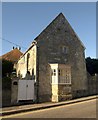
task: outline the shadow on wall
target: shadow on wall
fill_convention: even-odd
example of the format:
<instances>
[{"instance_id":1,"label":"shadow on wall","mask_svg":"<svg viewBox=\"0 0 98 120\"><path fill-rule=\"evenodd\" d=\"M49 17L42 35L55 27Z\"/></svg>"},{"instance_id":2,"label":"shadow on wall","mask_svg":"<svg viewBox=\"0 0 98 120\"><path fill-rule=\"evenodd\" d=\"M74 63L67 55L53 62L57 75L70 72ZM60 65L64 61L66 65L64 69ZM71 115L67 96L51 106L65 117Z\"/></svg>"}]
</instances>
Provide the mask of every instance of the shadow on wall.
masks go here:
<instances>
[{"instance_id":1,"label":"shadow on wall","mask_svg":"<svg viewBox=\"0 0 98 120\"><path fill-rule=\"evenodd\" d=\"M12 82L11 78L7 77L3 77L5 78L2 78L2 107L6 106L10 106L11 104L11 80Z\"/></svg>"},{"instance_id":2,"label":"shadow on wall","mask_svg":"<svg viewBox=\"0 0 98 120\"><path fill-rule=\"evenodd\" d=\"M92 75L91 76L88 72L87 74L88 84L87 85L88 89L86 90L81 90L73 91L72 95L73 93L73 99L83 97L94 95L98 95L98 74Z\"/></svg>"},{"instance_id":3,"label":"shadow on wall","mask_svg":"<svg viewBox=\"0 0 98 120\"><path fill-rule=\"evenodd\" d=\"M94 95L98 94L97 88L98 86L98 74L92 75L91 76L88 72L87 76L88 80L88 94L90 95Z\"/></svg>"}]
</instances>

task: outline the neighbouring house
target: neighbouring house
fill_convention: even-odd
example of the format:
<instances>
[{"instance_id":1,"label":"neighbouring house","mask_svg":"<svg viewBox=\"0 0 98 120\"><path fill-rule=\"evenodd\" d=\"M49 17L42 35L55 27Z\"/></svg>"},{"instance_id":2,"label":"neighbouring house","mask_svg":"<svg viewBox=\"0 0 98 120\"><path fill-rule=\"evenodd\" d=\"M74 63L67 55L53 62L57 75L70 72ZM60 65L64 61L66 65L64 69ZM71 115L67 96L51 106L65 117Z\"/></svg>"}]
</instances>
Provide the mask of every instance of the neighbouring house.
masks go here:
<instances>
[{"instance_id":1,"label":"neighbouring house","mask_svg":"<svg viewBox=\"0 0 98 120\"><path fill-rule=\"evenodd\" d=\"M11 101L12 87L12 81L13 81L12 77L12 73L11 72L11 77L8 73L3 76L2 77L2 106L10 106L11 105ZM16 70L16 63L17 61L23 53L17 48L13 48L15 47L12 48L14 49L9 52L1 56L0 55L0 60L4 60L2 59L9 61L11 61L13 63L12 66L12 67L13 72L15 68ZM9 66L11 64L8 64L6 68L2 68L4 69L8 68L8 69L12 68ZM13 65L14 63L14 67ZM3 65L2 67L4 67ZM14 87L15 89L15 86Z\"/></svg>"},{"instance_id":2,"label":"neighbouring house","mask_svg":"<svg viewBox=\"0 0 98 120\"><path fill-rule=\"evenodd\" d=\"M20 77L25 78L26 75L29 70L31 76L34 81L35 79L35 94L36 98L39 102L43 102L48 101L56 102L64 100L71 99L78 96L85 96L88 88L87 87L87 74L85 60L85 47L77 35L74 31L69 23L62 13L60 13L40 34L36 37L29 48L19 59L17 63L17 76L22 76Z\"/></svg>"},{"instance_id":3,"label":"neighbouring house","mask_svg":"<svg viewBox=\"0 0 98 120\"><path fill-rule=\"evenodd\" d=\"M0 59L2 59L10 61L14 64L14 68L16 68L16 63L18 59L19 59L22 54L23 56L23 54L20 50L20 48L15 47L17 48L12 47L14 48L9 52L1 56L0 55Z\"/></svg>"}]
</instances>

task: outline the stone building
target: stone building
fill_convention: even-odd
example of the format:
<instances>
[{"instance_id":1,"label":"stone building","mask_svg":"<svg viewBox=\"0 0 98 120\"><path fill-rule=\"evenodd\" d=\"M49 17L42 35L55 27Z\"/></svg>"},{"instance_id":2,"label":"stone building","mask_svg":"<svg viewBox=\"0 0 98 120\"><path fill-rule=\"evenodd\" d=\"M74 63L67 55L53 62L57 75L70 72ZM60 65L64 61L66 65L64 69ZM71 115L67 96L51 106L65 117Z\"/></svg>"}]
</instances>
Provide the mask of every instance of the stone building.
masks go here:
<instances>
[{"instance_id":1,"label":"stone building","mask_svg":"<svg viewBox=\"0 0 98 120\"><path fill-rule=\"evenodd\" d=\"M66 19L62 13L60 13L40 34L36 37L29 48L21 57L18 61L17 64L17 76L21 75L22 78L24 78L28 70L35 81L35 92L36 98L39 102L50 101L56 102L68 99L71 99L78 96L84 96L87 89L87 77L85 61L85 48L83 44L78 37Z\"/></svg>"}]
</instances>

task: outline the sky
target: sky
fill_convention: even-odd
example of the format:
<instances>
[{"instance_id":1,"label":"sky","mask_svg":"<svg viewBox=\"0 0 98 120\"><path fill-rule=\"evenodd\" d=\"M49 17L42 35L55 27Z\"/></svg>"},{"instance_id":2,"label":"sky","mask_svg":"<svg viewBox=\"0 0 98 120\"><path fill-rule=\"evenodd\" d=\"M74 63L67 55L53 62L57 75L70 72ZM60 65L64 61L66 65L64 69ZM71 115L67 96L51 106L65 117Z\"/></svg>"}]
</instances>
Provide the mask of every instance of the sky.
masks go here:
<instances>
[{"instance_id":1,"label":"sky","mask_svg":"<svg viewBox=\"0 0 98 120\"><path fill-rule=\"evenodd\" d=\"M94 2L68 2L43 2L4 2L6 3L2 3L2 36L0 36L0 38L2 41L2 54L4 54L12 50L13 46L16 47L20 46L22 52L25 52L31 44L34 39L35 38L42 32L57 15L62 12L74 30L80 39L83 43L86 48L85 53L85 57L97 58L96 57L96 3Z\"/></svg>"}]
</instances>

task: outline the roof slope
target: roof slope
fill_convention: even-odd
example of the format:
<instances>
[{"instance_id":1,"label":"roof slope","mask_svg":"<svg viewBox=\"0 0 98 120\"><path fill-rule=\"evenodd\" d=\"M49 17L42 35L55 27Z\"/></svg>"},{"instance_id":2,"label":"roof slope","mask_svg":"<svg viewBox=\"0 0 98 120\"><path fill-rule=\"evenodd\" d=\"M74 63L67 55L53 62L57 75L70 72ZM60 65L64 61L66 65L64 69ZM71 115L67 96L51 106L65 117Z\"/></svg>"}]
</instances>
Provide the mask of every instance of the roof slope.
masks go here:
<instances>
[{"instance_id":1,"label":"roof slope","mask_svg":"<svg viewBox=\"0 0 98 120\"><path fill-rule=\"evenodd\" d=\"M65 26L66 27L66 31L67 31L67 29L69 29L69 31L71 31L72 34L75 35L78 38L78 40L85 50L85 47L81 40L81 41L65 17L61 12L58 16L56 16L56 18L54 18L54 20L52 20L52 22L34 39L30 47L25 51L25 53L23 54L23 57L34 46L35 42L37 43L39 40L42 40L40 38L42 34L49 34L49 32L52 33L53 30L51 31L51 29L54 29L55 30L57 26L59 26L59 23L60 25L63 25L63 23L65 23L65 25L67 25ZM57 25L58 24L58 25ZM67 27L66 26L67 26Z\"/></svg>"},{"instance_id":2,"label":"roof slope","mask_svg":"<svg viewBox=\"0 0 98 120\"><path fill-rule=\"evenodd\" d=\"M20 57L23 53L19 50L16 48L7 53L1 56L0 58L14 62L16 62Z\"/></svg>"},{"instance_id":3,"label":"roof slope","mask_svg":"<svg viewBox=\"0 0 98 120\"><path fill-rule=\"evenodd\" d=\"M60 23L62 26L64 22L66 27L67 25L66 30L70 29L68 30L71 31L73 35L75 35L78 39L81 45L85 48L84 44L82 42L78 36L73 29L68 21L63 14L64 13L60 13L47 27L33 40L37 41L40 39L38 39L42 34L46 34L48 30L49 33L49 29L51 33L52 32L51 29L55 29L54 30L56 29L56 24L59 24L57 25L58 27ZM33 42L32 41L32 43L33 43Z\"/></svg>"}]
</instances>

